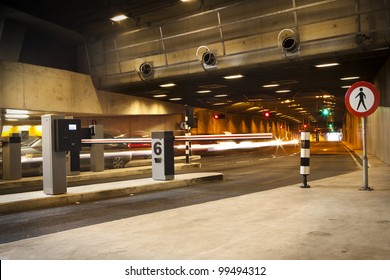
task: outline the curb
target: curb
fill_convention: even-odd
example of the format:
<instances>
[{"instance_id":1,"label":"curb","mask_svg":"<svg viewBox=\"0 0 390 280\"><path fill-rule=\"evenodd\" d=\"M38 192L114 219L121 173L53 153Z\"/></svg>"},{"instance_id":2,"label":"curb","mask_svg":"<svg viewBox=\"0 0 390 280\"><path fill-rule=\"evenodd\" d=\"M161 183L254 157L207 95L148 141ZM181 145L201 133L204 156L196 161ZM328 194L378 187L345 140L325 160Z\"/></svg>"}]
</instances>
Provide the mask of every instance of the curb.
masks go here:
<instances>
[{"instance_id":1,"label":"curb","mask_svg":"<svg viewBox=\"0 0 390 280\"><path fill-rule=\"evenodd\" d=\"M91 185L71 188L69 193L58 195L46 195L41 191L19 194L4 195L2 198L3 202L0 202L0 214L6 214L10 213L62 206L84 202L95 201L114 198L147 192L190 186L202 182L206 181L223 180L223 173L191 173L187 174L176 175L174 180L170 181L155 181L151 178L135 180L120 181L112 183L95 184Z\"/></svg>"}]
</instances>

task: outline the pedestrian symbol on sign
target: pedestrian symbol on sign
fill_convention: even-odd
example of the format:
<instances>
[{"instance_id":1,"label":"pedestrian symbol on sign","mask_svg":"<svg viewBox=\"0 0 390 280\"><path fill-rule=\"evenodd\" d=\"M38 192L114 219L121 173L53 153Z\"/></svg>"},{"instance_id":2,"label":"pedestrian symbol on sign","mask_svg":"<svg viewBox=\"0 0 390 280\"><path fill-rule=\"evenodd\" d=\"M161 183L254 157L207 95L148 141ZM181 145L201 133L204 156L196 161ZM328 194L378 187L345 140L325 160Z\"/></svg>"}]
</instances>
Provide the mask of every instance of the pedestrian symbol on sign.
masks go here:
<instances>
[{"instance_id":1,"label":"pedestrian symbol on sign","mask_svg":"<svg viewBox=\"0 0 390 280\"><path fill-rule=\"evenodd\" d=\"M367 108L365 104L364 99L366 99L366 96L363 91L363 88L360 88L360 92L356 96L355 98L358 98L359 96L359 102L357 107L357 111L359 111L359 109L360 105L364 105L363 106L367 112Z\"/></svg>"},{"instance_id":2,"label":"pedestrian symbol on sign","mask_svg":"<svg viewBox=\"0 0 390 280\"><path fill-rule=\"evenodd\" d=\"M362 81L363 82L358 82L352 85L348 90L345 96L345 104L349 112L354 115L360 117L364 117L369 115L373 113L377 108L379 104L379 94L375 86L368 82Z\"/></svg>"}]
</instances>

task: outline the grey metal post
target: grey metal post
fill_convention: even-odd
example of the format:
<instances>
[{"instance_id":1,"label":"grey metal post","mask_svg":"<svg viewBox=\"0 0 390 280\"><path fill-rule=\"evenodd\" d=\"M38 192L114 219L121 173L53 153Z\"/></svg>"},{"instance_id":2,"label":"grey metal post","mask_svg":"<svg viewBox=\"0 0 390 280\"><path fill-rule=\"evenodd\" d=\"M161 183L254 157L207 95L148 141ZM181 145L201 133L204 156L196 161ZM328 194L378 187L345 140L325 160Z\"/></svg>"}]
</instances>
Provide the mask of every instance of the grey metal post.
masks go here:
<instances>
[{"instance_id":1,"label":"grey metal post","mask_svg":"<svg viewBox=\"0 0 390 280\"><path fill-rule=\"evenodd\" d=\"M90 161L91 171L95 172L99 172L104 171L105 166L104 161L104 145L100 144L93 144L91 145L90 156ZM89 127L93 129L93 134L90 139L103 139L104 137L104 132L103 125L96 125L96 124Z\"/></svg>"},{"instance_id":2,"label":"grey metal post","mask_svg":"<svg viewBox=\"0 0 390 280\"><path fill-rule=\"evenodd\" d=\"M55 150L55 124L54 126L55 119L64 119L64 115L44 115L41 117L42 123L42 137L43 169L43 190L45 194L51 195L62 194L67 192L66 165L66 153L62 151L57 153Z\"/></svg>"},{"instance_id":3,"label":"grey metal post","mask_svg":"<svg viewBox=\"0 0 390 280\"><path fill-rule=\"evenodd\" d=\"M366 131L367 117L363 117L362 120L362 132L363 152L363 186L359 189L369 191L373 190L373 188L370 188L368 185L368 163L367 150Z\"/></svg>"},{"instance_id":4,"label":"grey metal post","mask_svg":"<svg viewBox=\"0 0 390 280\"><path fill-rule=\"evenodd\" d=\"M22 174L21 157L21 136L17 133L13 133L8 137L4 137L3 145L2 149L3 163L3 179L9 180L13 180L20 179Z\"/></svg>"}]
</instances>

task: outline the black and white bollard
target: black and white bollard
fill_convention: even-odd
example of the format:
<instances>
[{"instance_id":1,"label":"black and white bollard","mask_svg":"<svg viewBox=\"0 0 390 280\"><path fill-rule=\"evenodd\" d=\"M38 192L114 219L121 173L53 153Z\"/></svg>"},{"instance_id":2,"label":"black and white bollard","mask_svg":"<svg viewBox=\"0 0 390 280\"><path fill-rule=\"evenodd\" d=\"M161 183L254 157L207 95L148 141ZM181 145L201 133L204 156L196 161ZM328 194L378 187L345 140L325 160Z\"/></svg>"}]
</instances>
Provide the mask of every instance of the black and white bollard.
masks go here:
<instances>
[{"instance_id":1,"label":"black and white bollard","mask_svg":"<svg viewBox=\"0 0 390 280\"><path fill-rule=\"evenodd\" d=\"M301 132L301 158L300 169L300 173L303 177L303 184L299 187L304 188L310 188L310 187L307 183L307 177L310 173L310 132L304 132Z\"/></svg>"}]
</instances>

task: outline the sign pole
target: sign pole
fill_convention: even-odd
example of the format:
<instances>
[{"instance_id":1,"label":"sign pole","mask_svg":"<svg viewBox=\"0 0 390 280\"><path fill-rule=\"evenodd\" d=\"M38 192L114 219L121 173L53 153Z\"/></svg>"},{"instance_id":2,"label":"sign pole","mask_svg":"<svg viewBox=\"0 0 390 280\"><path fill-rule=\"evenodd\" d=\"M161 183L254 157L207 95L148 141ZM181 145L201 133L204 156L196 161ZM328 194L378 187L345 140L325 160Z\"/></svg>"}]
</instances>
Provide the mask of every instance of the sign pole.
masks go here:
<instances>
[{"instance_id":1,"label":"sign pole","mask_svg":"<svg viewBox=\"0 0 390 280\"><path fill-rule=\"evenodd\" d=\"M355 116L362 118L362 133L363 155L363 186L359 190L370 191L374 189L368 186L368 167L367 148L366 133L367 121L367 117L375 111L379 105L380 101L380 96L378 91L374 85L366 81L361 81L353 84L347 91L345 97L345 104L348 111Z\"/></svg>"},{"instance_id":2,"label":"sign pole","mask_svg":"<svg viewBox=\"0 0 390 280\"><path fill-rule=\"evenodd\" d=\"M361 190L370 191L374 189L368 186L368 163L367 150L366 131L367 117L363 117L362 120L362 132L363 152L363 186L359 189Z\"/></svg>"}]
</instances>

